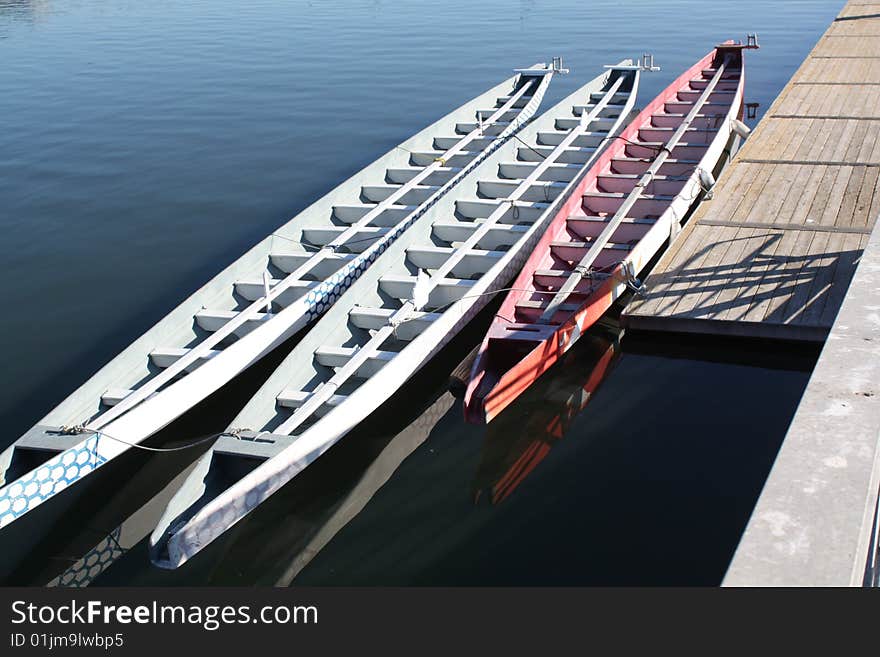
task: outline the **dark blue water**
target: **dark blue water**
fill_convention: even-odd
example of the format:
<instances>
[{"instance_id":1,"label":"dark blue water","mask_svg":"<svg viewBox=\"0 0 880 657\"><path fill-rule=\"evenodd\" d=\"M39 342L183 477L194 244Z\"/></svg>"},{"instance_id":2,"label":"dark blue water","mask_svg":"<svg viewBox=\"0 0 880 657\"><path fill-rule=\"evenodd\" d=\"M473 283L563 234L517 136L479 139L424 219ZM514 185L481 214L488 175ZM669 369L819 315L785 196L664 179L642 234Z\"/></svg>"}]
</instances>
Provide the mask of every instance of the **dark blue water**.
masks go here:
<instances>
[{"instance_id":1,"label":"dark blue water","mask_svg":"<svg viewBox=\"0 0 880 657\"><path fill-rule=\"evenodd\" d=\"M520 67L561 54L573 73L553 81L546 107L619 58L652 51L663 71L643 77L641 105L717 42L758 31L763 49L747 56L747 99L766 109L843 3L814 0L770 3L505 1L303 2L248 1L0 0L0 185L1 285L0 420L7 445L98 368L251 244L384 151ZM422 583L711 582L719 578L808 375L809 362L770 366L753 346L722 346L727 362L710 362L703 350L670 359L668 343L630 353L624 340L624 355L597 396L513 495L498 506L473 506L469 483L478 469L485 431L462 426L455 409L364 510L298 576L309 583ZM109 581L256 582L283 579L284 565L382 449L382 437L368 448L342 447L314 481L282 499L300 506L259 517L200 563L173 575L154 572L136 549L106 575ZM111 526L152 494L147 484L138 496L111 493L148 462L135 460L105 478L116 509L105 520ZM223 427L246 389L177 428L179 439ZM42 547L48 565L74 556L76 522ZM242 566L240 557L258 546L267 552L262 566ZM425 406L444 374L421 382ZM455 454L438 470L423 450ZM102 510L94 498L79 511L90 518ZM675 551L689 541L709 559ZM167 461L169 478L185 464ZM426 498L413 494L421 488L438 492ZM597 513L582 527L585 507Z\"/></svg>"}]
</instances>

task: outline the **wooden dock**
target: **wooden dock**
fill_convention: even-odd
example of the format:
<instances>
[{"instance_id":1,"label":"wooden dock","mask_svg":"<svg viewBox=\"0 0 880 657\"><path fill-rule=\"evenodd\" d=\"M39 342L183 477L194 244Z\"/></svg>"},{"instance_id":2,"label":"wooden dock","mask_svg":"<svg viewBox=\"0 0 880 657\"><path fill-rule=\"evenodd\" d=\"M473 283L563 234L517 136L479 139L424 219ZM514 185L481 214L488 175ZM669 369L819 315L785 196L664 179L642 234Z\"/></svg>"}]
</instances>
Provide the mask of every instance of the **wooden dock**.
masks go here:
<instances>
[{"instance_id":1,"label":"wooden dock","mask_svg":"<svg viewBox=\"0 0 880 657\"><path fill-rule=\"evenodd\" d=\"M716 184L713 199L702 204L647 279L647 296L635 299L624 311L623 322L635 329L816 341L825 340L837 314L880 209L880 37L880 0L874 3L848 2L783 90Z\"/></svg>"}]
</instances>

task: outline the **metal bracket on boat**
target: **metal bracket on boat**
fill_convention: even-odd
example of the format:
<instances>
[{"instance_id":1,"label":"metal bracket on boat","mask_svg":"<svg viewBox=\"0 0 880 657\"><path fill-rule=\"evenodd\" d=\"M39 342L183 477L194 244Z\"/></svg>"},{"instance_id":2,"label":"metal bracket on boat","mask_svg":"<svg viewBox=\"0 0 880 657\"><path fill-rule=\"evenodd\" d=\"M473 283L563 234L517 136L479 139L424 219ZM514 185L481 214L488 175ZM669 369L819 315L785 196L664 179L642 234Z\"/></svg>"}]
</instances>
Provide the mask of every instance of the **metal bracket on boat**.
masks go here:
<instances>
[{"instance_id":1,"label":"metal bracket on boat","mask_svg":"<svg viewBox=\"0 0 880 657\"><path fill-rule=\"evenodd\" d=\"M660 66L654 65L654 55L651 53L643 53L640 63L641 69L646 71L653 72L660 70Z\"/></svg>"},{"instance_id":2,"label":"metal bracket on boat","mask_svg":"<svg viewBox=\"0 0 880 657\"><path fill-rule=\"evenodd\" d=\"M633 262L628 261L624 261L621 266L621 272L623 275L623 281L629 289L633 291L637 296L644 297L647 293L647 286L636 275Z\"/></svg>"},{"instance_id":3,"label":"metal bracket on boat","mask_svg":"<svg viewBox=\"0 0 880 657\"><path fill-rule=\"evenodd\" d=\"M711 200L714 196L714 189L716 182L714 176L708 171L702 168L698 168L697 171L700 186L705 195L705 200Z\"/></svg>"},{"instance_id":4,"label":"metal bracket on boat","mask_svg":"<svg viewBox=\"0 0 880 657\"><path fill-rule=\"evenodd\" d=\"M570 72L568 68L563 68L563 60L562 56L557 56L552 58L551 69L554 73L567 74Z\"/></svg>"},{"instance_id":5,"label":"metal bracket on boat","mask_svg":"<svg viewBox=\"0 0 880 657\"><path fill-rule=\"evenodd\" d=\"M553 57L550 65L543 64L544 68L536 68L514 69L514 73L526 76L543 76L552 73L567 74L570 72L568 68L563 68L563 60L561 56Z\"/></svg>"},{"instance_id":6,"label":"metal bracket on boat","mask_svg":"<svg viewBox=\"0 0 880 657\"><path fill-rule=\"evenodd\" d=\"M757 33L747 34L746 43L740 41L733 43L722 43L715 46L720 49L759 49L758 37Z\"/></svg>"},{"instance_id":7,"label":"metal bracket on boat","mask_svg":"<svg viewBox=\"0 0 880 657\"><path fill-rule=\"evenodd\" d=\"M636 63L629 65L604 65L604 69L621 70L635 70L651 72L655 72L661 70L660 65L655 65L653 53L645 53L638 57L634 58Z\"/></svg>"}]
</instances>

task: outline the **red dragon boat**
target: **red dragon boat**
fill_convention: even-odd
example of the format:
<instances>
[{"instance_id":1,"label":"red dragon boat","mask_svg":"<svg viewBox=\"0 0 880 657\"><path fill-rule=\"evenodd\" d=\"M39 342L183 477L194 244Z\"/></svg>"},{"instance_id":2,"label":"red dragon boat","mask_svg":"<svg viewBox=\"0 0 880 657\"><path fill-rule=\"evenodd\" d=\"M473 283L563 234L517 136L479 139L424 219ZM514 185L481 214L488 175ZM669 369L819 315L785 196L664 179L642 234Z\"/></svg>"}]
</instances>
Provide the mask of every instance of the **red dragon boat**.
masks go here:
<instances>
[{"instance_id":1,"label":"red dragon boat","mask_svg":"<svg viewBox=\"0 0 880 657\"><path fill-rule=\"evenodd\" d=\"M676 235L687 212L703 195L711 195L712 174L734 133L741 135L749 130L741 123L744 81L744 49L757 47L757 37L750 36L746 44L730 41L720 44L671 83L613 140L561 206L529 258L493 320L473 366L464 401L465 417L471 423L488 423L542 375L628 290L641 287L638 275L661 249Z\"/></svg>"}]
</instances>

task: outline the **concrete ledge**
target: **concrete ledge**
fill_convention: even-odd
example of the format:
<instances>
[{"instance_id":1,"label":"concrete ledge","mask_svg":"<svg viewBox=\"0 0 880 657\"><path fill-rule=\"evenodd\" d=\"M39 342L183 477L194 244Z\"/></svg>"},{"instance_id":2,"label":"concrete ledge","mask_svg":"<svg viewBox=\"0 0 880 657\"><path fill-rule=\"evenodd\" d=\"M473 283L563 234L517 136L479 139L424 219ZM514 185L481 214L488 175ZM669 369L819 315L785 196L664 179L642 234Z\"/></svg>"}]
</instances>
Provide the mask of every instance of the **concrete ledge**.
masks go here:
<instances>
[{"instance_id":1,"label":"concrete ledge","mask_svg":"<svg viewBox=\"0 0 880 657\"><path fill-rule=\"evenodd\" d=\"M876 577L876 573L865 573L876 558L875 521L880 483L880 230L874 230L790 427L726 575L723 586L860 586Z\"/></svg>"}]
</instances>

